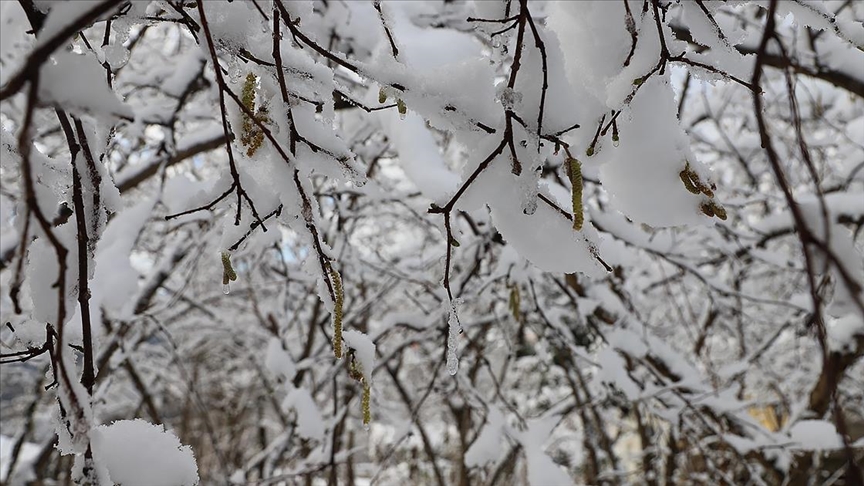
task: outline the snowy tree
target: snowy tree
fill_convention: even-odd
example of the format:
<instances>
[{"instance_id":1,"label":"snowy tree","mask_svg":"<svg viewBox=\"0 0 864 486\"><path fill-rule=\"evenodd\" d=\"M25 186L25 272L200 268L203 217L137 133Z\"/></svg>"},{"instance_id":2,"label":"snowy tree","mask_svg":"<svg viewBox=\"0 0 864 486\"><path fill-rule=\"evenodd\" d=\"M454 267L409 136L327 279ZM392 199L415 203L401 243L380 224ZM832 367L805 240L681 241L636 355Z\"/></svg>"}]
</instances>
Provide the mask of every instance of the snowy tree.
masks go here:
<instances>
[{"instance_id":1,"label":"snowy tree","mask_svg":"<svg viewBox=\"0 0 864 486\"><path fill-rule=\"evenodd\" d=\"M7 484L191 485L196 484L649 484L861 484L864 455L864 47L864 2L836 0L637 0L219 1L0 1L0 363L2 422L0 480Z\"/></svg>"}]
</instances>

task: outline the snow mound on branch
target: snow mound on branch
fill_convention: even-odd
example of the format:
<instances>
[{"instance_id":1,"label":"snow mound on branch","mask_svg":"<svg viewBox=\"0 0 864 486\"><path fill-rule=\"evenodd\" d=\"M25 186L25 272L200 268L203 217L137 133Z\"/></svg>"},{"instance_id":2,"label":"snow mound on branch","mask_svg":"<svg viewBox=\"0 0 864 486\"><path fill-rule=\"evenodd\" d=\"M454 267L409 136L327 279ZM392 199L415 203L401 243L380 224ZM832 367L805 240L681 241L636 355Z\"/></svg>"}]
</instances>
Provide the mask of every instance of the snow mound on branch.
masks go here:
<instances>
[{"instance_id":1,"label":"snow mound on branch","mask_svg":"<svg viewBox=\"0 0 864 486\"><path fill-rule=\"evenodd\" d=\"M138 288L138 274L132 266L130 258L138 236L150 217L156 199L148 199L119 213L122 217L115 218L110 221L102 237L98 242L95 260L95 272L91 287L96 304L101 304L110 309L118 311L131 304L131 300ZM130 316L132 309L126 309Z\"/></svg>"},{"instance_id":2,"label":"snow mound on branch","mask_svg":"<svg viewBox=\"0 0 864 486\"><path fill-rule=\"evenodd\" d=\"M90 433L95 457L98 467L106 469L112 482L126 486L190 486L198 483L197 465L191 447L182 445L174 433L164 430L163 426L137 419L116 421L110 425L99 426Z\"/></svg>"},{"instance_id":3,"label":"snow mound on branch","mask_svg":"<svg viewBox=\"0 0 864 486\"><path fill-rule=\"evenodd\" d=\"M658 227L686 224L697 225L706 224L711 220L700 214L699 205L702 197L688 193L678 176L688 163L697 172L703 171L690 152L688 140L678 123L673 93L667 77L661 78L656 77L646 82L623 115L629 111L630 121L619 117L620 147L610 147L600 152L595 158L602 165L600 172L603 185L612 195L612 202L615 207L634 220Z\"/></svg>"},{"instance_id":4,"label":"snow mound on branch","mask_svg":"<svg viewBox=\"0 0 864 486\"><path fill-rule=\"evenodd\" d=\"M66 108L77 108L92 113L135 118L131 108L121 101L108 85L104 75L104 70L95 57L88 54L81 55L68 52L61 52L52 56L53 62L46 62L42 67L40 72L39 95L40 99L47 102L56 103Z\"/></svg>"},{"instance_id":5,"label":"snow mound on branch","mask_svg":"<svg viewBox=\"0 0 864 486\"><path fill-rule=\"evenodd\" d=\"M853 351L855 348L855 341L857 336L864 336L864 318L853 313L836 319L830 319L828 325L828 341L829 347L832 351L845 352Z\"/></svg>"},{"instance_id":6,"label":"snow mound on branch","mask_svg":"<svg viewBox=\"0 0 864 486\"><path fill-rule=\"evenodd\" d=\"M489 207L494 225L505 240L517 250L518 254L543 271L570 273L580 272L590 277L601 277L605 274L604 269L591 253L592 245L596 246L597 234L592 228L586 227L581 231L575 231L570 220L546 203L539 203L534 213L529 215L523 211L523 201L528 197L516 178L510 171L510 161L499 155L473 183L458 202L456 208L471 212L484 203ZM550 192L546 182L540 182L538 192L561 207L569 207ZM465 170L468 175L473 167L469 164ZM484 150L477 150L477 154L482 155Z\"/></svg>"},{"instance_id":7,"label":"snow mound on branch","mask_svg":"<svg viewBox=\"0 0 864 486\"><path fill-rule=\"evenodd\" d=\"M834 424L821 420L802 420L792 426L789 432L792 440L800 444L799 448L803 450L813 450L836 449L843 447L842 439L838 434Z\"/></svg>"},{"instance_id":8,"label":"snow mound on branch","mask_svg":"<svg viewBox=\"0 0 864 486\"><path fill-rule=\"evenodd\" d=\"M551 457L544 452L543 444L547 441L561 418L553 415L528 421L528 429L520 435L519 439L526 453L528 473L528 483L532 486L543 486L572 485L573 481L567 473L553 461Z\"/></svg>"},{"instance_id":9,"label":"snow mound on branch","mask_svg":"<svg viewBox=\"0 0 864 486\"><path fill-rule=\"evenodd\" d=\"M478 437L465 454L465 463L467 467L484 466L488 463L496 461L500 455L500 451L504 438L505 417L500 410L494 407L490 407L489 412L486 418L486 424L482 429Z\"/></svg>"},{"instance_id":10,"label":"snow mound on branch","mask_svg":"<svg viewBox=\"0 0 864 486\"><path fill-rule=\"evenodd\" d=\"M402 169L411 182L428 198L434 200L442 199L449 193L455 192L459 182L458 176L448 168L438 149L435 139L426 127L423 119L415 113L408 113L404 120L400 120L398 114L391 111L378 115L380 121L389 138L398 151Z\"/></svg>"},{"instance_id":11,"label":"snow mound on branch","mask_svg":"<svg viewBox=\"0 0 864 486\"><path fill-rule=\"evenodd\" d=\"M297 414L297 425L296 431L302 437L309 439L321 440L324 438L325 428L322 415L309 391L302 388L294 388L290 390L281 404L283 411L294 409Z\"/></svg>"},{"instance_id":12,"label":"snow mound on branch","mask_svg":"<svg viewBox=\"0 0 864 486\"><path fill-rule=\"evenodd\" d=\"M343 338L347 346L355 350L356 356L363 368L363 375L367 383L371 384L371 377L374 366L376 346L368 336L362 332L351 330L343 332Z\"/></svg>"},{"instance_id":13,"label":"snow mound on branch","mask_svg":"<svg viewBox=\"0 0 864 486\"><path fill-rule=\"evenodd\" d=\"M271 338L268 344L265 360L266 367L274 374L288 381L292 380L296 374L296 367L289 353L283 347L280 338Z\"/></svg>"}]
</instances>

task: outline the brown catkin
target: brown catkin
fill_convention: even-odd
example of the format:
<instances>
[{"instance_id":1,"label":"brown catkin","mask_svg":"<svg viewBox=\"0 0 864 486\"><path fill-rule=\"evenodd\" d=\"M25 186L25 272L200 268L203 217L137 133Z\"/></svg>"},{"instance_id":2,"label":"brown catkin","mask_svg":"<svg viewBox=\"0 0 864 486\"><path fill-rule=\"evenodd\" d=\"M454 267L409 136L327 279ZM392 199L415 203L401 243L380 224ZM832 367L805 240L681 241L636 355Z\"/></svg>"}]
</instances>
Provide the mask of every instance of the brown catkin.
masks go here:
<instances>
[{"instance_id":1,"label":"brown catkin","mask_svg":"<svg viewBox=\"0 0 864 486\"><path fill-rule=\"evenodd\" d=\"M679 177L687 190L693 194L700 194L700 190L697 186L693 184L688 167L683 170L679 173Z\"/></svg>"},{"instance_id":2,"label":"brown catkin","mask_svg":"<svg viewBox=\"0 0 864 486\"><path fill-rule=\"evenodd\" d=\"M582 229L584 222L583 205L582 201L583 185L583 180L581 170L581 164L576 158L570 158L567 160L568 168L568 174L572 188L572 200L573 222L573 228L578 231Z\"/></svg>"},{"instance_id":3,"label":"brown catkin","mask_svg":"<svg viewBox=\"0 0 864 486\"><path fill-rule=\"evenodd\" d=\"M709 198L713 198L714 194L712 190L700 180L699 176L694 172L690 169L689 175L693 183L697 188L699 192L709 197Z\"/></svg>"},{"instance_id":4,"label":"brown catkin","mask_svg":"<svg viewBox=\"0 0 864 486\"><path fill-rule=\"evenodd\" d=\"M702 193L710 198L714 198L714 194L711 188L704 184L700 184L699 188Z\"/></svg>"},{"instance_id":5,"label":"brown catkin","mask_svg":"<svg viewBox=\"0 0 864 486\"><path fill-rule=\"evenodd\" d=\"M703 194L711 198L715 197L711 188L706 184L702 182L698 174L692 170L688 162L687 162L684 169L679 173L679 177L687 190L694 194Z\"/></svg>"},{"instance_id":6,"label":"brown catkin","mask_svg":"<svg viewBox=\"0 0 864 486\"><path fill-rule=\"evenodd\" d=\"M678 173L678 176L684 184L684 187L690 192L694 194L703 194L711 198L715 197L713 192L710 187L699 179L699 175L690 168L690 164L688 161L684 166L684 170Z\"/></svg>"},{"instance_id":7,"label":"brown catkin","mask_svg":"<svg viewBox=\"0 0 864 486\"><path fill-rule=\"evenodd\" d=\"M720 219L725 221L727 218L727 214L724 208L721 206L717 204L712 202L712 209L716 217Z\"/></svg>"}]
</instances>

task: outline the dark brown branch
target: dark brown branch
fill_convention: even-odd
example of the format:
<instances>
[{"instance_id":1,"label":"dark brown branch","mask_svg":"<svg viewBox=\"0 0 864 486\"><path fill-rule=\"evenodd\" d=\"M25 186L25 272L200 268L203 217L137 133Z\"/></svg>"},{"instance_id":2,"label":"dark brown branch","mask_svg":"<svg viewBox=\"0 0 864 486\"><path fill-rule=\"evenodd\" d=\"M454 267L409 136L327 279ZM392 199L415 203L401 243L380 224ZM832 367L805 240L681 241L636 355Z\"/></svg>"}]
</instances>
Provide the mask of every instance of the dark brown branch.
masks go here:
<instances>
[{"instance_id":1,"label":"dark brown branch","mask_svg":"<svg viewBox=\"0 0 864 486\"><path fill-rule=\"evenodd\" d=\"M258 213L254 203L241 184L230 140L231 129L228 120L224 94L227 88L218 59L215 44L208 25L204 8L204 2L198 2L197 6L201 22L205 35L216 79L219 86L219 99L221 119L226 140L225 145L228 156L230 172L233 180L233 185L237 192L238 203L234 222L235 226L239 225L241 214L241 202L244 198L249 205L255 220L261 224L263 231L267 231ZM253 113L252 118L257 120Z\"/></svg>"},{"instance_id":2,"label":"dark brown branch","mask_svg":"<svg viewBox=\"0 0 864 486\"><path fill-rule=\"evenodd\" d=\"M468 17L466 20L469 22L474 22L497 23L506 23L511 22L517 20L518 16L511 16L506 18L498 19L490 19L482 18Z\"/></svg>"},{"instance_id":3,"label":"dark brown branch","mask_svg":"<svg viewBox=\"0 0 864 486\"><path fill-rule=\"evenodd\" d=\"M262 224L256 221L252 224L247 232L233 244L227 248L231 251L235 251L242 243L244 241L249 238L254 231ZM261 218L265 221L271 218L280 216L283 207L282 203L270 213Z\"/></svg>"},{"instance_id":4,"label":"dark brown branch","mask_svg":"<svg viewBox=\"0 0 864 486\"><path fill-rule=\"evenodd\" d=\"M761 53L762 65L778 69L790 69L796 73L821 80L855 94L860 97L864 98L864 79L855 77L848 73L824 67L808 67L787 57L767 52ZM674 34L678 39L692 44L696 44L690 32L686 27L672 23L671 28ZM758 50L752 46L738 45L734 48L743 55L755 54ZM700 48L708 49L702 45Z\"/></svg>"},{"instance_id":5,"label":"dark brown branch","mask_svg":"<svg viewBox=\"0 0 864 486\"><path fill-rule=\"evenodd\" d=\"M50 351L49 341L46 341L43 345L37 348L28 348L27 350L8 353L0 353L0 364L4 364L16 362L24 362L30 360Z\"/></svg>"},{"instance_id":6,"label":"dark brown branch","mask_svg":"<svg viewBox=\"0 0 864 486\"><path fill-rule=\"evenodd\" d=\"M86 27L90 25L105 13L117 5L117 0L104 0L87 11L80 17L69 23L48 39L40 39L39 45L29 56L23 68L11 77L0 90L0 102L20 91L26 81L34 82L42 65L48 57L70 38ZM24 8L29 18L39 18L41 17Z\"/></svg>"},{"instance_id":7,"label":"dark brown branch","mask_svg":"<svg viewBox=\"0 0 864 486\"><path fill-rule=\"evenodd\" d=\"M537 132L541 137L543 133L542 127L545 110L546 97L548 88L548 74L547 55L544 42L541 37L533 19L527 9L527 0L525 0L525 14L533 35L535 41L535 45L539 51L541 56L542 70L542 76L543 80L541 90L541 94L537 124ZM538 154L540 150L540 144L538 144Z\"/></svg>"},{"instance_id":8,"label":"dark brown branch","mask_svg":"<svg viewBox=\"0 0 864 486\"><path fill-rule=\"evenodd\" d=\"M428 457L433 469L438 486L444 486L447 484L442 473L435 460L436 454L425 428L416 416L412 414L412 419L419 431L424 449ZM412 411L412 406L410 396L398 377L398 370L394 370L391 366L387 365L385 368L390 376L398 392L400 397L408 409Z\"/></svg>"},{"instance_id":9,"label":"dark brown branch","mask_svg":"<svg viewBox=\"0 0 864 486\"><path fill-rule=\"evenodd\" d=\"M232 183L232 185L224 192L219 196L210 202L204 205L177 213L172 214L165 216L165 220L169 220L197 212L209 210L213 208L217 204L232 194L235 190L236 183Z\"/></svg>"},{"instance_id":10,"label":"dark brown branch","mask_svg":"<svg viewBox=\"0 0 864 486\"><path fill-rule=\"evenodd\" d=\"M629 0L622 0L625 7L625 27L631 37L631 46L627 56L623 64L624 67L629 66L635 51L638 40L638 33L635 24L635 20L630 9Z\"/></svg>"},{"instance_id":11,"label":"dark brown branch","mask_svg":"<svg viewBox=\"0 0 864 486\"><path fill-rule=\"evenodd\" d=\"M373 5L378 14L380 20L385 31L390 47L392 55L394 59L398 60L399 51L395 43L393 36L389 27L385 19L381 5L381 0L373 0Z\"/></svg>"},{"instance_id":12,"label":"dark brown branch","mask_svg":"<svg viewBox=\"0 0 864 486\"><path fill-rule=\"evenodd\" d=\"M157 159L140 168L133 166L117 175L117 188L122 193L126 192L136 187L159 172L160 168L166 168L175 165L199 154L213 150L233 140L233 134L229 134L229 139L224 133L209 139L195 144L189 147L179 151L172 155Z\"/></svg>"},{"instance_id":13,"label":"dark brown branch","mask_svg":"<svg viewBox=\"0 0 864 486\"><path fill-rule=\"evenodd\" d=\"M777 0L770 0L765 29L757 51L752 83L757 89L753 91L753 103L761 141L772 170L793 216L804 256L807 280L809 285L812 304L812 318L823 355L822 370L816 385L811 392L807 408L819 418L825 415L839 383L847 368L856 362L864 352L864 337L857 336L854 353L830 351L827 344L827 333L822 312L822 300L816 280L816 270L811 251L811 245L817 246L825 252L830 253L824 242L820 242L813 235L788 183L778 155L774 148L764 116L760 86L764 62L763 58L771 38L780 43L775 31L775 14L777 7ZM800 458L790 474L793 478L803 478L812 463L811 455ZM849 478L861 484L861 469L853 464L851 453L847 471ZM864 314L861 302L855 298L856 303ZM837 262L838 271L844 268L842 262Z\"/></svg>"},{"instance_id":14,"label":"dark brown branch","mask_svg":"<svg viewBox=\"0 0 864 486\"><path fill-rule=\"evenodd\" d=\"M139 393L146 409L153 423L159 424L164 423L156 407L152 396L128 356L127 356L123 363L123 367L127 372L134 386Z\"/></svg>"},{"instance_id":15,"label":"dark brown branch","mask_svg":"<svg viewBox=\"0 0 864 486\"><path fill-rule=\"evenodd\" d=\"M88 231L86 218L81 174L78 168L78 154L81 150L81 146L76 139L66 115L62 110L57 109L56 113L65 134L70 151L73 183L73 205L75 214L77 234L78 280L78 299L81 316L84 354L84 366L81 381L88 393L92 396L94 375L92 339L92 328L89 304L90 295L89 286L89 279L90 237ZM77 136L82 137L84 131L79 131ZM80 122L76 120L76 128L80 128ZM98 194L98 187L93 192Z\"/></svg>"}]
</instances>

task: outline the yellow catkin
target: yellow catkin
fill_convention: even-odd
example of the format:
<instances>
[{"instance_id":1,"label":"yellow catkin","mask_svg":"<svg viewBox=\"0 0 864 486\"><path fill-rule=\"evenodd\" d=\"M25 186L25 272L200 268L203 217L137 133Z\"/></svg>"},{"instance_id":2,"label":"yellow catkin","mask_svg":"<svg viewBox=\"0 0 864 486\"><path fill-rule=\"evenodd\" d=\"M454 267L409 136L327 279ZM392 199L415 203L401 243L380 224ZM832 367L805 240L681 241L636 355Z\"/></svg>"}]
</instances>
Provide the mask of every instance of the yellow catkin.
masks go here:
<instances>
[{"instance_id":1,"label":"yellow catkin","mask_svg":"<svg viewBox=\"0 0 864 486\"><path fill-rule=\"evenodd\" d=\"M397 109L400 116L404 117L407 113L407 106L403 100L401 99L397 99Z\"/></svg>"},{"instance_id":2,"label":"yellow catkin","mask_svg":"<svg viewBox=\"0 0 864 486\"><path fill-rule=\"evenodd\" d=\"M515 320L520 321L521 319L521 299L518 285L514 285L510 287L509 304L509 308L511 313Z\"/></svg>"},{"instance_id":3,"label":"yellow catkin","mask_svg":"<svg viewBox=\"0 0 864 486\"><path fill-rule=\"evenodd\" d=\"M364 381L364 385L361 406L362 406L363 422L364 426L368 426L371 421L371 388L368 382Z\"/></svg>"},{"instance_id":4,"label":"yellow catkin","mask_svg":"<svg viewBox=\"0 0 864 486\"><path fill-rule=\"evenodd\" d=\"M250 116L245 111L242 115L242 127L241 142L243 146L247 147L246 155L250 157L260 148L264 141L264 134ZM270 120L269 119L266 108L261 107L256 110L255 101L255 89L257 78L251 71L246 77L243 86L241 100L243 105L247 108L249 112L255 113L255 119L262 123Z\"/></svg>"},{"instance_id":5,"label":"yellow catkin","mask_svg":"<svg viewBox=\"0 0 864 486\"><path fill-rule=\"evenodd\" d=\"M362 365L357 362L353 350L349 354L349 377L354 380L363 384L363 394L361 400L361 408L364 426L368 426L371 421L371 387L369 382L366 378L364 374Z\"/></svg>"},{"instance_id":6,"label":"yellow catkin","mask_svg":"<svg viewBox=\"0 0 864 486\"><path fill-rule=\"evenodd\" d=\"M243 84L241 102L242 100L243 105L250 109L250 111L254 111L255 90L255 86L257 81L255 74L250 72L247 75Z\"/></svg>"},{"instance_id":7,"label":"yellow catkin","mask_svg":"<svg viewBox=\"0 0 864 486\"><path fill-rule=\"evenodd\" d=\"M379 99L378 97L379 104L384 104L387 100L387 94L383 87L379 89Z\"/></svg>"},{"instance_id":8,"label":"yellow catkin","mask_svg":"<svg viewBox=\"0 0 864 486\"><path fill-rule=\"evenodd\" d=\"M582 200L583 186L583 182L581 170L581 164L576 158L569 158L567 161L568 175L571 183L572 191L573 228L578 231L582 229L584 222L583 205Z\"/></svg>"},{"instance_id":9,"label":"yellow catkin","mask_svg":"<svg viewBox=\"0 0 864 486\"><path fill-rule=\"evenodd\" d=\"M342 337L343 327L343 310L344 296L341 278L338 272L330 266L329 271L332 283L335 301L333 314L334 320L334 335L333 340L334 350L334 354L337 359L341 359L343 355Z\"/></svg>"},{"instance_id":10,"label":"yellow catkin","mask_svg":"<svg viewBox=\"0 0 864 486\"><path fill-rule=\"evenodd\" d=\"M361 368L354 357L353 352L349 354L350 358L349 363L349 377L354 380L359 382L363 382L363 374Z\"/></svg>"},{"instance_id":11,"label":"yellow catkin","mask_svg":"<svg viewBox=\"0 0 864 486\"><path fill-rule=\"evenodd\" d=\"M235 281L237 278L236 272L234 270L230 260L230 253L223 251L221 254L221 259L223 266L223 285L227 285L231 281Z\"/></svg>"},{"instance_id":12,"label":"yellow catkin","mask_svg":"<svg viewBox=\"0 0 864 486\"><path fill-rule=\"evenodd\" d=\"M241 100L244 107L250 112L255 113L255 87L257 79L255 75L251 72L247 74L243 86ZM244 110L242 117L242 128L241 143L248 148L252 142L254 127L254 123Z\"/></svg>"}]
</instances>

